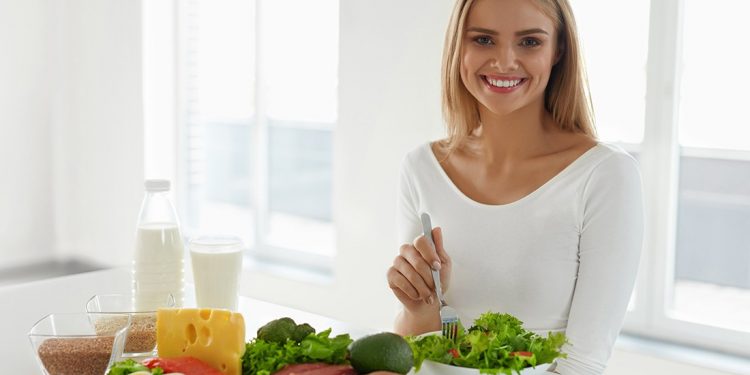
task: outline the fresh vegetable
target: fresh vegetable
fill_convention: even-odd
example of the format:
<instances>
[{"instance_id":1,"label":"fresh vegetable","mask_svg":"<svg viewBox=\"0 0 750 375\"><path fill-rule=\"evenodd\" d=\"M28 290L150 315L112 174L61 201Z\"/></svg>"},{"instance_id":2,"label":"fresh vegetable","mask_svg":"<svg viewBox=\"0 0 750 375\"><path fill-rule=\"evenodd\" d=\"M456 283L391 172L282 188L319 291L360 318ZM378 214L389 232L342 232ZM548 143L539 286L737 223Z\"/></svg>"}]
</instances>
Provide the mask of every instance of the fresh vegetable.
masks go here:
<instances>
[{"instance_id":1,"label":"fresh vegetable","mask_svg":"<svg viewBox=\"0 0 750 375\"><path fill-rule=\"evenodd\" d=\"M162 368L165 374L174 373L181 373L185 375L223 375L220 371L195 358L187 356L188 357L166 358L153 358L143 361L144 365L151 369L158 368Z\"/></svg>"},{"instance_id":2,"label":"fresh vegetable","mask_svg":"<svg viewBox=\"0 0 750 375\"><path fill-rule=\"evenodd\" d=\"M377 371L387 371L400 374L405 374L409 372L413 366L414 360L412 350L407 341L399 335L388 332L383 332L363 337L354 341L350 348L350 360L353 367L361 374L366 374Z\"/></svg>"},{"instance_id":3,"label":"fresh vegetable","mask_svg":"<svg viewBox=\"0 0 750 375\"><path fill-rule=\"evenodd\" d=\"M259 337L246 344L246 350L242 357L243 375L269 375L291 364L312 363L343 364L347 363L348 346L353 342L347 333L330 338L331 328L316 334L310 334L298 343L290 338L283 342L269 341Z\"/></svg>"},{"instance_id":4,"label":"fresh vegetable","mask_svg":"<svg viewBox=\"0 0 750 375\"><path fill-rule=\"evenodd\" d=\"M454 357L452 358L459 358L460 356L460 355L457 350L458 349L452 348L447 351Z\"/></svg>"},{"instance_id":5,"label":"fresh vegetable","mask_svg":"<svg viewBox=\"0 0 750 375\"><path fill-rule=\"evenodd\" d=\"M292 335L290 338L296 342L300 342L309 335L315 333L315 329L307 323L304 323L296 326Z\"/></svg>"},{"instance_id":6,"label":"fresh vegetable","mask_svg":"<svg viewBox=\"0 0 750 375\"><path fill-rule=\"evenodd\" d=\"M151 369L148 367L131 359L123 361L114 363L110 368L107 375L124 375L133 374L139 372L146 372L153 375L161 375L164 373L162 368L158 367Z\"/></svg>"},{"instance_id":7,"label":"fresh vegetable","mask_svg":"<svg viewBox=\"0 0 750 375\"><path fill-rule=\"evenodd\" d=\"M417 337L406 337L414 353L416 372L420 369L422 362L426 359L436 362L463 367L476 368L483 374L504 374L511 375L515 372L519 374L522 369L545 363L550 363L555 359L566 355L559 350L567 341L563 333L551 333L545 338L524 329L521 321L511 315L487 312L476 319L473 326L466 333L460 332L456 343L440 335Z\"/></svg>"},{"instance_id":8,"label":"fresh vegetable","mask_svg":"<svg viewBox=\"0 0 750 375\"><path fill-rule=\"evenodd\" d=\"M274 320L261 327L257 332L257 337L268 342L273 342L281 344L285 343L290 338L294 335L295 330L297 326L293 319L287 317Z\"/></svg>"}]
</instances>

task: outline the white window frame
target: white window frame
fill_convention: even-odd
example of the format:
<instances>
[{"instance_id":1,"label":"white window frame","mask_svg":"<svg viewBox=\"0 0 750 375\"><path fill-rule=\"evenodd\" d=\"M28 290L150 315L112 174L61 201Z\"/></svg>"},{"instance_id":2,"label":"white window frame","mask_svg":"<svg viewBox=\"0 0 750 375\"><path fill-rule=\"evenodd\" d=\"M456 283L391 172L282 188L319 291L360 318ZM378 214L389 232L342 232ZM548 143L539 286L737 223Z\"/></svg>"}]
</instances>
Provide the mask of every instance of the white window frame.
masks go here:
<instances>
[{"instance_id":1,"label":"white window frame","mask_svg":"<svg viewBox=\"0 0 750 375\"><path fill-rule=\"evenodd\" d=\"M736 160L750 160L750 152L680 148L678 139L679 101L681 74L683 16L684 0L651 0L650 5L649 37L647 73L645 123L644 136L640 149L640 159L643 181L646 224L641 265L637 282L634 309L627 314L624 327L624 332L746 356L750 356L750 333L716 327L670 317L667 304L672 300L673 293L679 160L680 155L710 156Z\"/></svg>"},{"instance_id":2,"label":"white window frame","mask_svg":"<svg viewBox=\"0 0 750 375\"><path fill-rule=\"evenodd\" d=\"M255 194L251 196L254 231L254 242L247 253L255 266L266 269L293 268L323 276L332 276L334 267L334 256L316 254L297 249L288 248L272 245L268 240L270 216L269 201L269 175L268 171L269 159L268 145L270 125L267 120L266 86L265 61L261 58L255 57L255 111L253 133L254 142L246 147L252 147L254 162L253 189ZM185 23L187 7L184 2L177 2L176 6L177 52L178 58L176 62L177 80L176 84L178 137L180 146L178 148L178 175L183 183L180 187L180 197L188 197L188 171L184 168L185 148L188 137L185 130L185 113L188 103L181 86L189 73L183 70L186 49L184 36L187 30ZM263 3L270 0L247 0L255 3L254 11L252 15L255 19L254 42L256 51L262 50L263 33ZM181 199L179 204L182 212L189 212L187 199Z\"/></svg>"}]
</instances>

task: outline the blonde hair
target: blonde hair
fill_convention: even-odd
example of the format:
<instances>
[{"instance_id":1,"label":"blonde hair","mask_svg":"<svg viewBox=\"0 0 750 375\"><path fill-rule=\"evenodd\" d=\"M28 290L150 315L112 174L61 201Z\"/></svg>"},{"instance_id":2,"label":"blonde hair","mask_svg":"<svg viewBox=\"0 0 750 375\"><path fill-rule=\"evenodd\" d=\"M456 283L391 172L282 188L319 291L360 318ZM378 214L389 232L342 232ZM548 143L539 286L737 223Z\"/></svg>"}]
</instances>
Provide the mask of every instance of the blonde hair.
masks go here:
<instances>
[{"instance_id":1,"label":"blonde hair","mask_svg":"<svg viewBox=\"0 0 750 375\"><path fill-rule=\"evenodd\" d=\"M584 64L580 48L574 16L567 0L534 0L544 14L552 19L555 24L558 42L559 59L552 69L545 93L544 104L546 109L562 130L581 133L595 137L593 111ZM480 124L477 102L464 85L460 76L461 54L465 25L470 9L476 0L457 0L446 33L442 65L442 109L448 132L448 138L440 144L447 147L449 153L462 146L467 139Z\"/></svg>"}]
</instances>

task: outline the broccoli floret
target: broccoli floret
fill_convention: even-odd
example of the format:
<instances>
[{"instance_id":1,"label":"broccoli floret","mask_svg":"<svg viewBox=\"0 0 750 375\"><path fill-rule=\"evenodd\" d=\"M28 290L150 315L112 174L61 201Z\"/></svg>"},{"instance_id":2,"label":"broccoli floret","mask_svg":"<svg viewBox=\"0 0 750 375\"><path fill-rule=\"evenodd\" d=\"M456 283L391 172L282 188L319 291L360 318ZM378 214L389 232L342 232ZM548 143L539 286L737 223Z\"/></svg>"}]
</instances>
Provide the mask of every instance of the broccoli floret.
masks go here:
<instances>
[{"instance_id":1,"label":"broccoli floret","mask_svg":"<svg viewBox=\"0 0 750 375\"><path fill-rule=\"evenodd\" d=\"M286 317L274 320L268 323L259 329L257 333L257 338L270 342L275 342L281 344L285 343L288 339L292 338L293 335L297 326L293 319Z\"/></svg>"},{"instance_id":2,"label":"broccoli floret","mask_svg":"<svg viewBox=\"0 0 750 375\"><path fill-rule=\"evenodd\" d=\"M292 336L292 338L294 341L299 343L309 335L315 333L315 329L307 323L302 323L304 324L297 325Z\"/></svg>"}]
</instances>

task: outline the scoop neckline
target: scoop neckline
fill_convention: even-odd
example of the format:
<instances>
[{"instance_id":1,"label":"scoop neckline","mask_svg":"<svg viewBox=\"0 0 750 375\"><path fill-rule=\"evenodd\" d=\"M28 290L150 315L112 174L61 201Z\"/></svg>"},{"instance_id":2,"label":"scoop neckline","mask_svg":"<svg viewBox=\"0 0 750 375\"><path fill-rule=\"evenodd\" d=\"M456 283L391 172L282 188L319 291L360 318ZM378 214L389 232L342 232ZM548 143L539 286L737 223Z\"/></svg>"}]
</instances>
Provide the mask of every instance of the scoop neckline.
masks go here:
<instances>
[{"instance_id":1,"label":"scoop neckline","mask_svg":"<svg viewBox=\"0 0 750 375\"><path fill-rule=\"evenodd\" d=\"M502 204L488 204L479 202L471 198L458 188L451 178L447 174L438 160L431 147L432 142L427 142L423 146L428 154L432 164L437 170L446 184L463 200L472 205L485 209L498 209L507 208L519 205L534 198L548 188L558 180L562 178L573 170L586 159L587 159L597 150L604 146L601 142L598 142L575 159L564 168L544 183L526 195L514 201Z\"/></svg>"}]
</instances>

